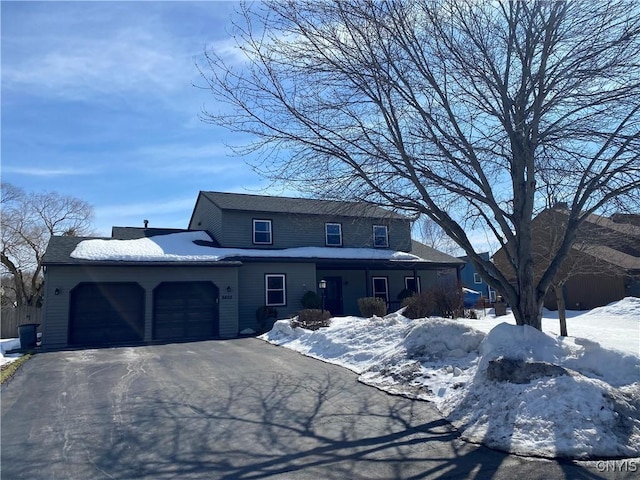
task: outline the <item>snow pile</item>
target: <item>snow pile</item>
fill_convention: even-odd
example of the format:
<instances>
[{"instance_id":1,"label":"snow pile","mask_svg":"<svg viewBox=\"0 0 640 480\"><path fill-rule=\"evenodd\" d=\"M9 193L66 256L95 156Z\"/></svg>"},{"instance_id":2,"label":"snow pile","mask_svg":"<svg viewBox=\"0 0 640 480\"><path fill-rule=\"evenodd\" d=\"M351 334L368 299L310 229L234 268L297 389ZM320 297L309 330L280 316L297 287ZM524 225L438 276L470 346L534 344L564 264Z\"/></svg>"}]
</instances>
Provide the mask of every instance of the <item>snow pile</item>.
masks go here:
<instances>
[{"instance_id":1,"label":"snow pile","mask_svg":"<svg viewBox=\"0 0 640 480\"><path fill-rule=\"evenodd\" d=\"M478 361L473 378L460 389L456 398L449 397L438 406L451 422L462 431L462 438L475 443L483 443L490 447L519 454L535 454L539 456L585 458L597 456L626 457L640 454L640 384L637 377L640 372L640 358L603 349L590 342L588 349L581 346L579 341L564 341L527 326L521 327L504 323L495 327L480 344ZM487 372L490 362L507 358L532 362L542 362L563 367L567 372L556 376L544 375L519 384L491 379ZM613 366L606 362L614 358Z\"/></svg>"},{"instance_id":2,"label":"snow pile","mask_svg":"<svg viewBox=\"0 0 640 480\"><path fill-rule=\"evenodd\" d=\"M312 331L297 327L292 329L289 320L280 320L275 323L273 329L260 337L278 345L284 345L288 348L309 356L323 359L331 363L345 367L357 373L361 373L388 355L392 354L396 343L402 341L411 327L411 321L397 314L392 314L383 318L373 317L365 322L361 317L350 317L332 318L331 328ZM382 331L386 332L384 336L379 336Z\"/></svg>"},{"instance_id":3,"label":"snow pile","mask_svg":"<svg viewBox=\"0 0 640 480\"><path fill-rule=\"evenodd\" d=\"M569 332L578 337L562 337L502 322L513 318L490 315L481 320L407 319L399 313L368 319L353 317L334 318L330 327L314 331L291 327L288 320L279 320L271 331L260 338L319 359L346 367L359 374L361 381L389 392L434 402L446 418L459 429L463 439L513 453L550 457L596 458L640 456L640 345L636 340L640 325L640 299L628 299L586 313L570 312ZM523 380L516 376L501 378L495 374L504 366L515 365L535 372ZM602 347L595 340L601 337L603 331L610 332L606 339L625 338L627 343L611 343L617 350ZM599 325L599 332L593 337L594 318ZM552 315L542 323L551 325L554 319ZM475 322L483 328L474 329ZM584 333L591 338L579 338Z\"/></svg>"},{"instance_id":4,"label":"snow pile","mask_svg":"<svg viewBox=\"0 0 640 480\"><path fill-rule=\"evenodd\" d=\"M219 248L193 242L211 242L211 238L204 232L200 231L190 231L130 240L106 239L94 239L81 241L71 253L72 258L96 261L128 261L145 262L164 261L196 262L203 261L214 262L237 257L282 258L326 258L380 260L424 262L426 261L412 254L382 249L362 248L303 247L275 250L257 249Z\"/></svg>"},{"instance_id":5,"label":"snow pile","mask_svg":"<svg viewBox=\"0 0 640 480\"><path fill-rule=\"evenodd\" d=\"M0 339L0 365L4 365L10 363L14 361L22 355L21 353L7 354L6 352L14 350L20 349L20 343L19 339L16 338L12 339Z\"/></svg>"}]
</instances>

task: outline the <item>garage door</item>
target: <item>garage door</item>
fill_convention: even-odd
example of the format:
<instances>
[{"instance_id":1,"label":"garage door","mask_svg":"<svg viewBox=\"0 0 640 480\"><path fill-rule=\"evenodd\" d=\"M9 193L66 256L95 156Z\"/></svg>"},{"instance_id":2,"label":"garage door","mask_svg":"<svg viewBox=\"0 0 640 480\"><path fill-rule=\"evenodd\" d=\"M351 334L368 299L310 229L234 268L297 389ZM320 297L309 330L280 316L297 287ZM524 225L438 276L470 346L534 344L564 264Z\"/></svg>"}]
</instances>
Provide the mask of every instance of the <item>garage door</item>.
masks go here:
<instances>
[{"instance_id":1,"label":"garage door","mask_svg":"<svg viewBox=\"0 0 640 480\"><path fill-rule=\"evenodd\" d=\"M212 338L218 336L218 289L212 282L163 282L154 291L153 340L195 340Z\"/></svg>"},{"instance_id":2,"label":"garage door","mask_svg":"<svg viewBox=\"0 0 640 480\"><path fill-rule=\"evenodd\" d=\"M121 283L87 283L81 284L72 290L70 296L70 312L69 345L103 345L143 341L144 335L144 290L139 284L132 282Z\"/></svg>"}]
</instances>

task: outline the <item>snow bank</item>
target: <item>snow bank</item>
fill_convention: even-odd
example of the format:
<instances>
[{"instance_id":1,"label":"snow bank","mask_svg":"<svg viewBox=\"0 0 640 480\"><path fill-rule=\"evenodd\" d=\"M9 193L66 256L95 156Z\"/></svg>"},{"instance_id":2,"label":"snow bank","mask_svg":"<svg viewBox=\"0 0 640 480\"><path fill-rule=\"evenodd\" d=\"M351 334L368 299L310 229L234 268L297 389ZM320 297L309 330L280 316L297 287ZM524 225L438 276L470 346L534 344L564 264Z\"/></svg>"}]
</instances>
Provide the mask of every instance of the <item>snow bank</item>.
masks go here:
<instances>
[{"instance_id":1,"label":"snow bank","mask_svg":"<svg viewBox=\"0 0 640 480\"><path fill-rule=\"evenodd\" d=\"M281 345L306 355L348 368L357 373L361 373L368 368L392 352L396 343L401 341L411 327L411 321L399 315L391 314L383 318L375 317L368 319L357 317L347 317L333 318L330 328L313 331L300 328L291 328L289 320L281 320L276 322L273 329L259 337L277 345ZM385 330L386 335L383 339L378 333Z\"/></svg>"},{"instance_id":2,"label":"snow bank","mask_svg":"<svg viewBox=\"0 0 640 480\"><path fill-rule=\"evenodd\" d=\"M632 341L619 350L605 348L594 340L602 338L628 340L638 334L640 299L626 299L613 305L585 313L572 312L569 330L588 337L563 337L501 321L506 317L487 317L483 320L407 319L399 313L368 319L356 317L333 318L330 327L314 331L291 328L287 320L277 322L273 330L260 338L325 361L341 365L358 373L361 381L392 393L432 401L459 430L463 439L522 455L578 458L639 456L640 452L640 357ZM555 365L562 374L542 376L520 384L488 378L487 371L490 362L504 358Z\"/></svg>"},{"instance_id":3,"label":"snow bank","mask_svg":"<svg viewBox=\"0 0 640 480\"><path fill-rule=\"evenodd\" d=\"M428 321L412 324L412 327L402 343L408 357L423 360L451 358L461 358L472 352L476 352L485 335L481 332L469 327L449 320L439 319L432 319Z\"/></svg>"},{"instance_id":4,"label":"snow bank","mask_svg":"<svg viewBox=\"0 0 640 480\"><path fill-rule=\"evenodd\" d=\"M0 339L0 365L4 365L10 363L14 361L22 355L18 353L12 354L8 354L5 352L9 351L16 350L20 348L20 343L19 339L16 338L12 339Z\"/></svg>"},{"instance_id":5,"label":"snow bank","mask_svg":"<svg viewBox=\"0 0 640 480\"><path fill-rule=\"evenodd\" d=\"M640 358L603 349L589 341L590 348L586 349L574 341L555 338L528 326L516 326L503 323L492 329L479 347L479 360L474 378L459 391L459 396L448 398L439 405L440 409L461 432L463 439L513 453L553 457L589 458L595 456L632 456L640 454L640 383L637 383L640 370ZM571 369L568 375L542 377L525 384L495 381L487 378L488 363L501 357L532 362L545 362ZM615 360L611 366L605 362L611 359ZM600 367L595 372L593 366L599 363ZM583 361L588 351L588 362Z\"/></svg>"}]
</instances>

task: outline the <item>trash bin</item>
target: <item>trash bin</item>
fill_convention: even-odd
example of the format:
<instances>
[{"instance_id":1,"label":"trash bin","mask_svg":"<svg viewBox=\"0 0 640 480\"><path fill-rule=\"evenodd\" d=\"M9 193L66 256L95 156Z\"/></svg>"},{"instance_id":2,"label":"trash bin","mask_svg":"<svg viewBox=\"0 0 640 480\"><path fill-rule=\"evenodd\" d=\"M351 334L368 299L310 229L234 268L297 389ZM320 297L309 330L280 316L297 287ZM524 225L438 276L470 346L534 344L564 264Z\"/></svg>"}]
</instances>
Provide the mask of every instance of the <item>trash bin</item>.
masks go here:
<instances>
[{"instance_id":1,"label":"trash bin","mask_svg":"<svg viewBox=\"0 0 640 480\"><path fill-rule=\"evenodd\" d=\"M40 324L31 323L33 324L25 324L18 326L20 345L20 349L31 349L36 347L37 337L37 328Z\"/></svg>"},{"instance_id":2,"label":"trash bin","mask_svg":"<svg viewBox=\"0 0 640 480\"><path fill-rule=\"evenodd\" d=\"M507 306L502 296L498 296L496 302L494 306L494 310L495 316L502 316L506 315L506 308Z\"/></svg>"}]
</instances>

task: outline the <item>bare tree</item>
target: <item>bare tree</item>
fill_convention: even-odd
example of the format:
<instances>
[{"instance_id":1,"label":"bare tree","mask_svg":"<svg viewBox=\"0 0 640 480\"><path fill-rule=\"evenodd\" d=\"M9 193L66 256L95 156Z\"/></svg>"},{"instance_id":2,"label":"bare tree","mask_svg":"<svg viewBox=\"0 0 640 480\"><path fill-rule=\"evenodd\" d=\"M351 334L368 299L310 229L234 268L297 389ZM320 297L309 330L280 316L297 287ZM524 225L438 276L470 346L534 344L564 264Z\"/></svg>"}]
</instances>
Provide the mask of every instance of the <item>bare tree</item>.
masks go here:
<instances>
[{"instance_id":1,"label":"bare tree","mask_svg":"<svg viewBox=\"0 0 640 480\"><path fill-rule=\"evenodd\" d=\"M640 205L640 6L634 2L472 1L379 1L269 0L240 8L234 34L243 61L210 51L199 68L220 109L203 112L203 119L257 139L239 152L261 154L253 166L271 179L313 195L366 200L401 211L429 216L463 249L478 272L511 304L517 323L541 328L543 299L587 215L620 206ZM568 224L558 249L539 279L534 274L531 221L544 207L549 192L569 206ZM513 284L489 261L480 258L467 233L480 227L497 238L516 274Z\"/></svg>"},{"instance_id":2,"label":"bare tree","mask_svg":"<svg viewBox=\"0 0 640 480\"><path fill-rule=\"evenodd\" d=\"M416 221L418 239L424 244L430 247L451 255L456 255L460 250L457 244L450 238L447 235L441 227L429 217L424 216Z\"/></svg>"},{"instance_id":3,"label":"bare tree","mask_svg":"<svg viewBox=\"0 0 640 480\"><path fill-rule=\"evenodd\" d=\"M2 289L14 299L17 305L36 305L41 302L43 285L41 272L42 268L41 262L51 235L84 235L90 233L93 211L92 207L84 201L68 196L64 196L55 192L35 193L28 193L10 184L2 183L2 217L1 221L2 237L0 248L0 257L2 268Z\"/></svg>"}]
</instances>

